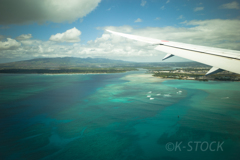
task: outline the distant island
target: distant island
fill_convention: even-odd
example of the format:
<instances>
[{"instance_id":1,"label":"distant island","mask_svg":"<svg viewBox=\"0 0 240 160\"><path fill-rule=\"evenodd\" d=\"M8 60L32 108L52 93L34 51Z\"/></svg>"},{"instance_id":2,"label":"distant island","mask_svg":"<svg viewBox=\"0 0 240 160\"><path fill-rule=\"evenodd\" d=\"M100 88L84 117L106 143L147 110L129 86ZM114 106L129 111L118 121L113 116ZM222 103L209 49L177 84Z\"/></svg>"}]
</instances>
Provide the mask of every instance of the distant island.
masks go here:
<instances>
[{"instance_id":1,"label":"distant island","mask_svg":"<svg viewBox=\"0 0 240 160\"><path fill-rule=\"evenodd\" d=\"M137 70L140 68L147 69L147 73L152 74L156 77L177 79L190 80L202 80L200 81L215 80L240 81L240 75L236 74L226 71L216 74L208 76L204 76L211 67L197 62L154 62L150 63L138 62L131 62L119 60L114 60L102 58L87 58L65 57L57 57L55 58L40 58L22 61L13 62L0 64L0 73L8 73L31 74L85 74L108 73L119 73L129 71Z\"/></svg>"}]
</instances>

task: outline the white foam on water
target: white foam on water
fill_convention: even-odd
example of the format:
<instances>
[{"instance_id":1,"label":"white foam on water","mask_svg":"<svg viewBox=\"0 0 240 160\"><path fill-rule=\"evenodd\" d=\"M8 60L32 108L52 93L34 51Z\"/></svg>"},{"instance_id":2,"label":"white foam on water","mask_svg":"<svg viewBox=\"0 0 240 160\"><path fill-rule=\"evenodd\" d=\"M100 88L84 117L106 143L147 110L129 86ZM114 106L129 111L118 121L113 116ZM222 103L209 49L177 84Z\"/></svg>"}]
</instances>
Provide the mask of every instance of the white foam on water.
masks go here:
<instances>
[{"instance_id":1,"label":"white foam on water","mask_svg":"<svg viewBox=\"0 0 240 160\"><path fill-rule=\"evenodd\" d=\"M164 97L171 97L171 95L169 94L164 94Z\"/></svg>"}]
</instances>

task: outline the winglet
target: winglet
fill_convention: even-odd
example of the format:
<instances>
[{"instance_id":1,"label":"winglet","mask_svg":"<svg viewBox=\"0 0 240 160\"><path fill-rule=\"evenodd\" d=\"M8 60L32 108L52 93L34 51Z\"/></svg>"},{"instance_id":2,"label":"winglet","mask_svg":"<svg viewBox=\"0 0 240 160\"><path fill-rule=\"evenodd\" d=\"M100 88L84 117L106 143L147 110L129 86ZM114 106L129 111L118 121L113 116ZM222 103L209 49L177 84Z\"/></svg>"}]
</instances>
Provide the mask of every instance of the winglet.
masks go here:
<instances>
[{"instance_id":1,"label":"winglet","mask_svg":"<svg viewBox=\"0 0 240 160\"><path fill-rule=\"evenodd\" d=\"M205 75L206 76L217 73L223 71L222 69L216 67L212 67Z\"/></svg>"},{"instance_id":2,"label":"winglet","mask_svg":"<svg viewBox=\"0 0 240 160\"><path fill-rule=\"evenodd\" d=\"M167 54L162 60L162 61L174 56L173 54Z\"/></svg>"}]
</instances>

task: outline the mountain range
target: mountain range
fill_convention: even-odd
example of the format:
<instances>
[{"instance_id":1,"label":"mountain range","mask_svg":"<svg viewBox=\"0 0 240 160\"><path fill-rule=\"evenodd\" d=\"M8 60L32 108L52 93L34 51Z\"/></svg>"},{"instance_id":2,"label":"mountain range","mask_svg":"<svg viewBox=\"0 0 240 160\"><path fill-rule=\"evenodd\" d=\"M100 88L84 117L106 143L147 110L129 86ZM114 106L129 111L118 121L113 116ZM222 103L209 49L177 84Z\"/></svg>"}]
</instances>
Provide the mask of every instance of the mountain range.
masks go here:
<instances>
[{"instance_id":1,"label":"mountain range","mask_svg":"<svg viewBox=\"0 0 240 160\"><path fill-rule=\"evenodd\" d=\"M127 63L131 63L132 62L127 62L120 60L114 60L102 58L85 58L67 57L58 57L54 58L40 58L28 60L13 62L0 64L0 69L47 69L53 69L70 68L72 69L81 67L82 68L102 68L111 67L114 65Z\"/></svg>"}]
</instances>

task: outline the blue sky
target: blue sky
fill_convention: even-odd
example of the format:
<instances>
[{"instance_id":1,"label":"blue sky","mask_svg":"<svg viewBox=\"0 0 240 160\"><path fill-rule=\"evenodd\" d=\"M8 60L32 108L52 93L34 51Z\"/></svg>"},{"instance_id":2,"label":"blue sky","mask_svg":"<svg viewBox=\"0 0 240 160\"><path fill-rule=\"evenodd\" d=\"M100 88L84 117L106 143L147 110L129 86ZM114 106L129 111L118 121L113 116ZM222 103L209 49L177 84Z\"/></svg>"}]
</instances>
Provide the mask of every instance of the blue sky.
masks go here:
<instances>
[{"instance_id":1,"label":"blue sky","mask_svg":"<svg viewBox=\"0 0 240 160\"><path fill-rule=\"evenodd\" d=\"M155 51L153 47L140 43L130 41L123 38L116 37L104 31L104 29L109 28L113 30L150 37L203 45L239 50L240 18L240 1L218 0L219 1L211 0L80 0L82 1L72 0L67 1L61 0L49 0L35 1L21 0L12 1L2 0L0 4L0 63L18 60L35 58L40 57L62 57L66 56L81 57L96 57L137 61L159 61L165 55ZM173 61L181 61L184 59L174 58Z\"/></svg>"}]
</instances>

